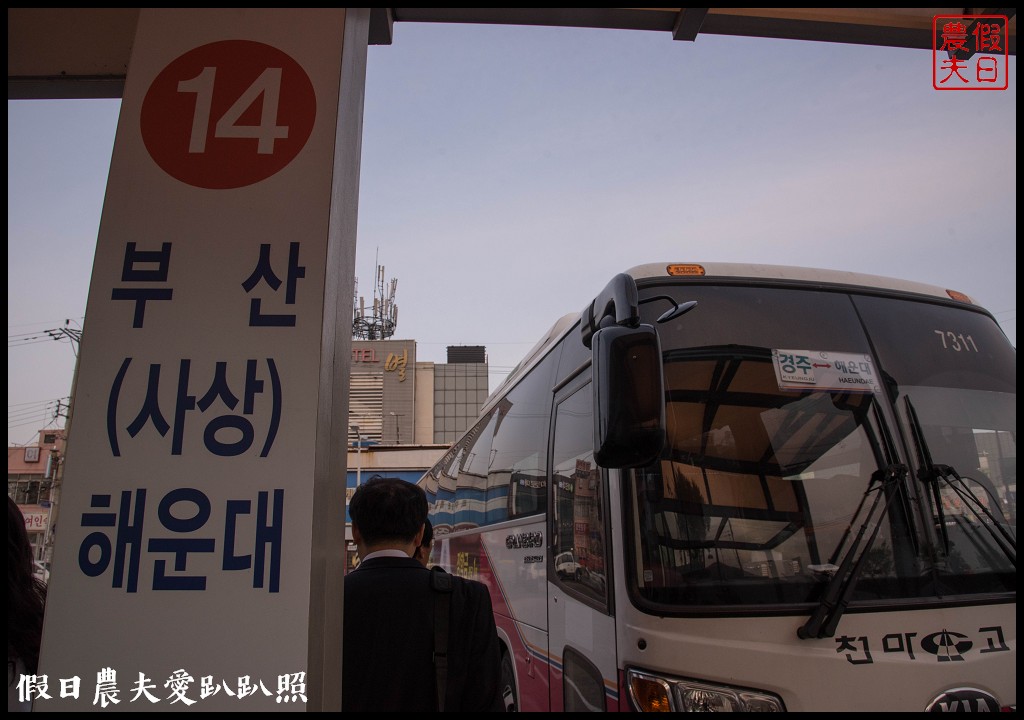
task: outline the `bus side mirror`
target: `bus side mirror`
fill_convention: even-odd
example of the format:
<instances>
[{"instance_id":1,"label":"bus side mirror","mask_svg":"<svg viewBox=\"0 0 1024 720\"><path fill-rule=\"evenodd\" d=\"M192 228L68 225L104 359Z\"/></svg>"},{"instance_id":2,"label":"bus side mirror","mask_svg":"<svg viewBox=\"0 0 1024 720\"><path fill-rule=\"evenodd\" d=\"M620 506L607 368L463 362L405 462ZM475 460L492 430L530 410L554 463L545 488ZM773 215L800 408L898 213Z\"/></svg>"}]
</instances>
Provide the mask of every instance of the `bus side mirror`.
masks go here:
<instances>
[{"instance_id":1,"label":"bus side mirror","mask_svg":"<svg viewBox=\"0 0 1024 720\"><path fill-rule=\"evenodd\" d=\"M634 328L610 326L598 330L593 336L592 346L595 437L594 442L596 464L608 468L640 467L651 463L659 457L664 445L664 400L660 341L654 328L648 324Z\"/></svg>"}]
</instances>

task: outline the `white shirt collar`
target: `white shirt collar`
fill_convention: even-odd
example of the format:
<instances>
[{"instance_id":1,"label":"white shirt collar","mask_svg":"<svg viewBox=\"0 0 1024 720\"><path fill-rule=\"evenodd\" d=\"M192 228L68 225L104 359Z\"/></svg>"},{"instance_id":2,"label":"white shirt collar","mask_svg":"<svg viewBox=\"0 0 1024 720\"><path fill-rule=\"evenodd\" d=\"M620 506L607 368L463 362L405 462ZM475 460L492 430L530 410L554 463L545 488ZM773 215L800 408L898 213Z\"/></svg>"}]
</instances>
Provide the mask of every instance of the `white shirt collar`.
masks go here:
<instances>
[{"instance_id":1,"label":"white shirt collar","mask_svg":"<svg viewBox=\"0 0 1024 720\"><path fill-rule=\"evenodd\" d=\"M382 557L395 557L408 559L410 556L404 551L396 549L386 549L368 553L366 557L361 559L362 562L373 558Z\"/></svg>"}]
</instances>

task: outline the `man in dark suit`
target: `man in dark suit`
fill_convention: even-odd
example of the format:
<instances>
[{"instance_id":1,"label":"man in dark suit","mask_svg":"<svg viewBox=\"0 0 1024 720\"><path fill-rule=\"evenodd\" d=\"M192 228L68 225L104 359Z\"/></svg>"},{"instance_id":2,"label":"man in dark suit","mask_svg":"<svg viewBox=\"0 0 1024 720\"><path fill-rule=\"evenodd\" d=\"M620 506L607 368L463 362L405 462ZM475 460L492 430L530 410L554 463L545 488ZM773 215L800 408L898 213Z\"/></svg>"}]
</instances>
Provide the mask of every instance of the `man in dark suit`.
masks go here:
<instances>
[{"instance_id":1,"label":"man in dark suit","mask_svg":"<svg viewBox=\"0 0 1024 720\"><path fill-rule=\"evenodd\" d=\"M438 710L438 675L435 663L435 605L441 593L432 586L431 577L442 573L432 571L412 557L422 540L427 513L426 497L420 487L395 478L375 478L358 488L349 505L354 537L361 561L359 567L346 575L344 589L344 627L342 711L406 711L433 712ZM488 590L483 584L444 574L450 582L444 710L460 712L504 711L500 690L500 651Z\"/></svg>"}]
</instances>

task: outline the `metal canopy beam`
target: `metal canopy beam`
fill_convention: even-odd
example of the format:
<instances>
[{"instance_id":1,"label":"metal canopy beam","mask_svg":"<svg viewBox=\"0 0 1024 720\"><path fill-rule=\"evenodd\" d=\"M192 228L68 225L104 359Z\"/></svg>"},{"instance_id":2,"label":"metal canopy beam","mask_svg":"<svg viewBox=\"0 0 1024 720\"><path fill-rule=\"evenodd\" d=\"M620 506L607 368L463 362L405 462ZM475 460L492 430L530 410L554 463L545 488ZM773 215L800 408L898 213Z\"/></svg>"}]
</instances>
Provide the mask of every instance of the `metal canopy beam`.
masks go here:
<instances>
[{"instance_id":1,"label":"metal canopy beam","mask_svg":"<svg viewBox=\"0 0 1024 720\"><path fill-rule=\"evenodd\" d=\"M395 41L394 25L414 22L579 27L663 32L676 40L697 41L701 35L725 35L925 49L932 49L934 15L1005 15L1010 18L1007 41L1008 53L1016 55L1016 8L544 8L372 8L370 24L370 44L388 45ZM8 99L121 97L138 14L138 8L8 8Z\"/></svg>"}]
</instances>

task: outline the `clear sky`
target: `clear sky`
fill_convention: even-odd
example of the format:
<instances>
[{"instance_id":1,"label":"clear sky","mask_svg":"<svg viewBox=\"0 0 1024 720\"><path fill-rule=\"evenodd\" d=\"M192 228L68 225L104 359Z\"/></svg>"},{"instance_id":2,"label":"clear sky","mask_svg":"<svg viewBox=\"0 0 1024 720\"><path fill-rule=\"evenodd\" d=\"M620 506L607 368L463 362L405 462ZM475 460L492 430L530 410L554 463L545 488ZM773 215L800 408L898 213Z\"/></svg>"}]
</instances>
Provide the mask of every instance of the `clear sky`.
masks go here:
<instances>
[{"instance_id":1,"label":"clear sky","mask_svg":"<svg viewBox=\"0 0 1024 720\"><path fill-rule=\"evenodd\" d=\"M493 389L560 315L580 310L618 272L646 262L716 261L791 264L887 275L961 290L989 308L1016 345L1016 58L1011 58L1007 91L943 92L932 89L931 51L701 35L696 42L674 42L667 32L397 23L393 45L369 48L357 257L360 293L370 298L376 262L398 283L398 338L418 341L418 359L445 363L448 345L486 345ZM46 330L81 329L119 101L8 101L8 444L34 443L37 430L52 423L57 402L70 394L74 365L73 344L51 340Z\"/></svg>"}]
</instances>

